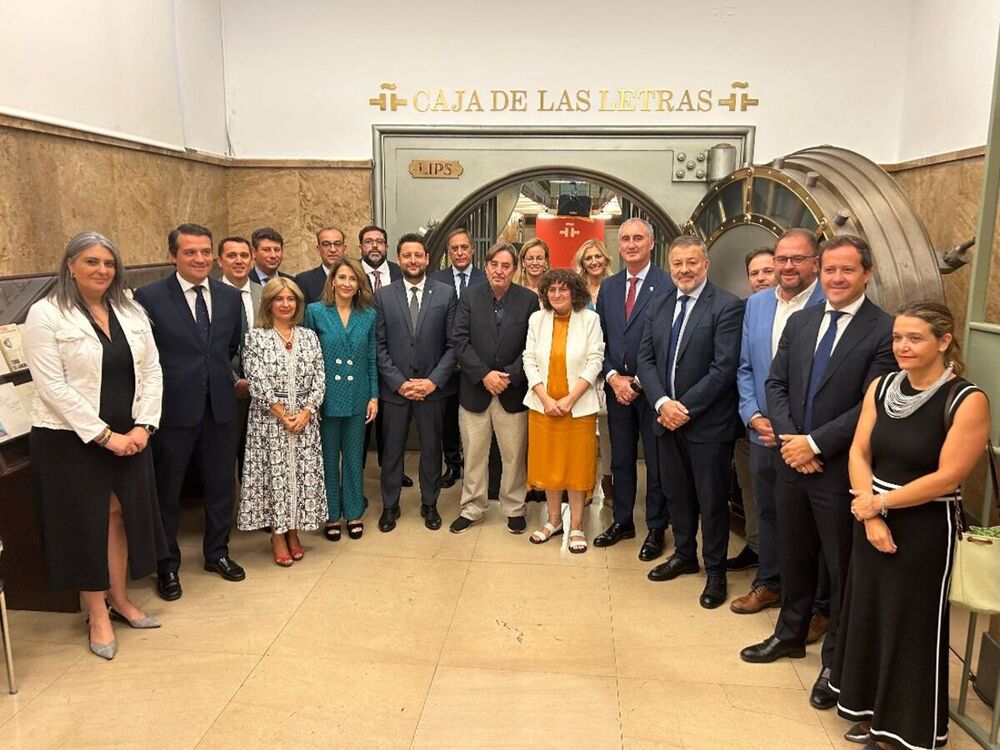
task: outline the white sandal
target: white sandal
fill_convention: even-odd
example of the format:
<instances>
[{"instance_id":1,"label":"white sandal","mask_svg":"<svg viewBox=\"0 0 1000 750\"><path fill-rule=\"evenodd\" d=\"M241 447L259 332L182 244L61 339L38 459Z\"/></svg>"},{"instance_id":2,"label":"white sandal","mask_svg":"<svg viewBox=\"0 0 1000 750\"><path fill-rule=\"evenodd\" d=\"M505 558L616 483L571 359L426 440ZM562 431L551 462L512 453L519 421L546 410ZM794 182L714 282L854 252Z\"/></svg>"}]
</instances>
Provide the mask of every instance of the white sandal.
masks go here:
<instances>
[{"instance_id":1,"label":"white sandal","mask_svg":"<svg viewBox=\"0 0 1000 750\"><path fill-rule=\"evenodd\" d=\"M572 553L579 554L587 551L588 546L585 534L582 529L574 529L569 532L568 550Z\"/></svg>"},{"instance_id":2,"label":"white sandal","mask_svg":"<svg viewBox=\"0 0 1000 750\"><path fill-rule=\"evenodd\" d=\"M554 536L562 535L563 529L561 526L557 528L549 522L546 522L541 529L534 531L529 538L529 541L534 544L541 544L546 542Z\"/></svg>"}]
</instances>

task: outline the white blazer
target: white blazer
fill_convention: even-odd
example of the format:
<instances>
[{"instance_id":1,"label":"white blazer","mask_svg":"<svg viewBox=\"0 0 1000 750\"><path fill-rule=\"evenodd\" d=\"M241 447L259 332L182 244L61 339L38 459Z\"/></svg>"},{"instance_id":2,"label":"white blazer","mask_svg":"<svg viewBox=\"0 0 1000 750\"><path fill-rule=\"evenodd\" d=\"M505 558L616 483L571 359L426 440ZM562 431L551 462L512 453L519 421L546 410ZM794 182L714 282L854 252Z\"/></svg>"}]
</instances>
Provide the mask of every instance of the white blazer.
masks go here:
<instances>
[{"instance_id":1,"label":"white blazer","mask_svg":"<svg viewBox=\"0 0 1000 750\"><path fill-rule=\"evenodd\" d=\"M585 379L591 386L575 403L572 410L572 418L598 413L599 401L594 385L602 370L604 347L604 339L599 317L594 311L584 309L571 314L567 339L566 364L567 378L570 390L579 379ZM525 351L522 358L524 371L528 384L528 392L522 402L535 412L545 412L541 401L533 391L534 386L540 383L547 385L553 330L554 315L552 311L543 309L532 314L529 319Z\"/></svg>"},{"instance_id":2,"label":"white blazer","mask_svg":"<svg viewBox=\"0 0 1000 750\"><path fill-rule=\"evenodd\" d=\"M106 426L99 416L102 371L103 347L89 319L78 309L63 312L52 300L45 298L33 304L22 327L22 343L34 384L35 394L31 418L34 426L56 429L72 429L86 443L100 436ZM157 350L147 315L137 305L137 309L114 309L131 350L134 368L135 391L131 414L136 423L158 426L161 412L162 377Z\"/></svg>"}]
</instances>

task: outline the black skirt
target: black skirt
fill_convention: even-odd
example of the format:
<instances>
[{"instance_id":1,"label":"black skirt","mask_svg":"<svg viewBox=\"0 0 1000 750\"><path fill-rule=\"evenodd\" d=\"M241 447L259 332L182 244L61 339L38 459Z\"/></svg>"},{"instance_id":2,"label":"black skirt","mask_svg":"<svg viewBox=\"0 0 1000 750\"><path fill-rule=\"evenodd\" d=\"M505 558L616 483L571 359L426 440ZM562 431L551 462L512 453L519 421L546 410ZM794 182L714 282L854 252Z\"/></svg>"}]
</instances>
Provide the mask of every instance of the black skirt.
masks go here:
<instances>
[{"instance_id":1,"label":"black skirt","mask_svg":"<svg viewBox=\"0 0 1000 750\"><path fill-rule=\"evenodd\" d=\"M40 517L49 583L52 588L82 591L103 591L109 588L108 551L109 500L113 492L121 503L128 548L128 573L134 580L155 572L157 560L166 556L166 544L156 495L152 454L150 447L135 455L120 457L94 443L84 443L73 431L33 427L30 436L31 459L40 483Z\"/></svg>"},{"instance_id":2,"label":"black skirt","mask_svg":"<svg viewBox=\"0 0 1000 750\"><path fill-rule=\"evenodd\" d=\"M948 740L948 698L949 590L955 540L953 502L934 501L914 507L891 510L886 520L898 550L893 554L880 553L867 539L863 524L855 523L854 544L841 614L838 642L831 678L831 688L839 694L838 711L842 717L855 721L871 721L872 738L902 748L931 748L943 746Z\"/></svg>"}]
</instances>

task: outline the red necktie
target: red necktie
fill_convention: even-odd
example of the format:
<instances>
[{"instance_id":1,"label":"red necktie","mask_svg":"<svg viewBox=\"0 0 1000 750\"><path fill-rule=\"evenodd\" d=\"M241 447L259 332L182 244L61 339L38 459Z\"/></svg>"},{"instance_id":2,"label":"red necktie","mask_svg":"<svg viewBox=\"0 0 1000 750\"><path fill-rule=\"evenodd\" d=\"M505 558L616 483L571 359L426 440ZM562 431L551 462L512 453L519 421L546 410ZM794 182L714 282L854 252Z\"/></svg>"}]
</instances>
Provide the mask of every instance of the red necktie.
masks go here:
<instances>
[{"instance_id":1,"label":"red necktie","mask_svg":"<svg viewBox=\"0 0 1000 750\"><path fill-rule=\"evenodd\" d=\"M628 321L630 317L636 301L637 291L637 285L640 280L638 276L633 276L629 278L630 285L625 304L625 313L626 321Z\"/></svg>"}]
</instances>

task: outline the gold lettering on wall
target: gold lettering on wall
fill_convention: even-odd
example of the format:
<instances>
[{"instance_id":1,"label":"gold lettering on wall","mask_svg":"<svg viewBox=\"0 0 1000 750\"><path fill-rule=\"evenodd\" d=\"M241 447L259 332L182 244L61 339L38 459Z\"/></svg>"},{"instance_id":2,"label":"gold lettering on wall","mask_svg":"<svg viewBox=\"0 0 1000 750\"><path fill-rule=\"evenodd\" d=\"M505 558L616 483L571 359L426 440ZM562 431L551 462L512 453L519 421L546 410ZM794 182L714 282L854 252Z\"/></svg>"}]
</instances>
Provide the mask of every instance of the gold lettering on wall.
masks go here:
<instances>
[{"instance_id":1,"label":"gold lettering on wall","mask_svg":"<svg viewBox=\"0 0 1000 750\"><path fill-rule=\"evenodd\" d=\"M760 105L760 99L749 94L749 81L732 81L729 92L717 92L710 88L687 87L683 88L555 89L537 89L531 93L526 89L497 89L479 90L428 88L417 88L406 98L397 95L397 83L381 83L379 95L369 99L369 105L383 112L409 108L422 113L499 112L585 112L593 110L600 112L654 113L730 111L743 112Z\"/></svg>"},{"instance_id":2,"label":"gold lettering on wall","mask_svg":"<svg viewBox=\"0 0 1000 750\"><path fill-rule=\"evenodd\" d=\"M408 170L412 177L426 179L457 179L463 174L464 168L458 160L412 160Z\"/></svg>"}]
</instances>

